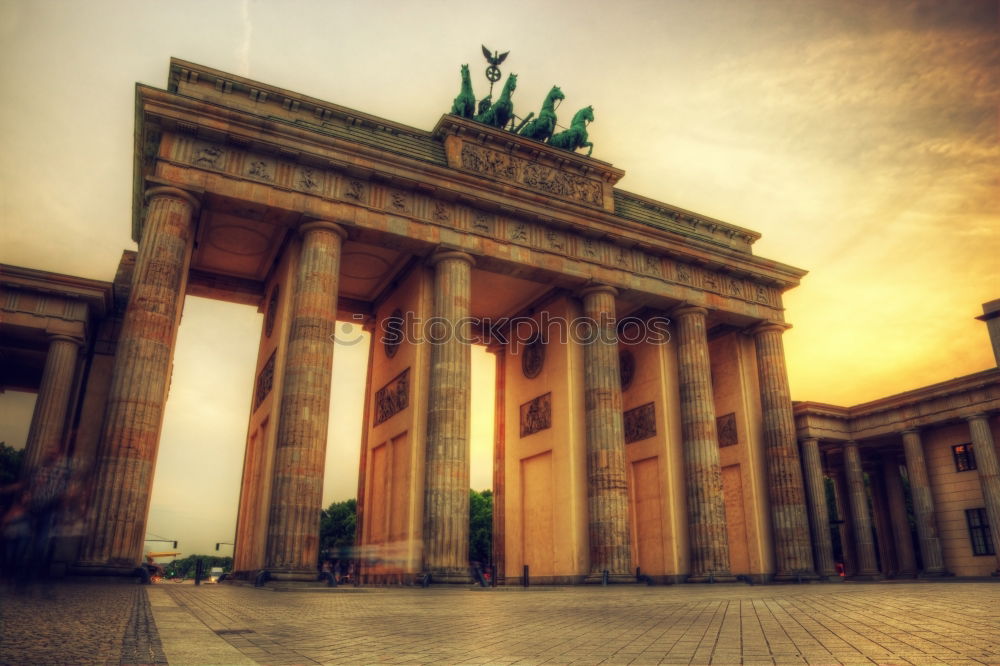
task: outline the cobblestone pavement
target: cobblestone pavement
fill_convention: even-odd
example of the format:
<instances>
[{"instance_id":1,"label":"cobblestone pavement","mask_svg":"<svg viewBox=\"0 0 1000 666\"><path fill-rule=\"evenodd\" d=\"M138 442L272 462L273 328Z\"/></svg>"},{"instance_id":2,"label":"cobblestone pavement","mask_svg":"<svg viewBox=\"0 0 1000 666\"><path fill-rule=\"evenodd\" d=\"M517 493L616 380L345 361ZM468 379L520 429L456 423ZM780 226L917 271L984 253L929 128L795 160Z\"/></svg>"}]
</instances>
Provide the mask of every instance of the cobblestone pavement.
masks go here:
<instances>
[{"instance_id":1,"label":"cobblestone pavement","mask_svg":"<svg viewBox=\"0 0 1000 666\"><path fill-rule=\"evenodd\" d=\"M278 592L231 586L65 586L54 600L1 597L0 660L4 663L160 663L164 654L169 663L360 664L432 663L505 664L658 664L1000 664L1000 583L905 583L762 586L739 585L486 590L408 589L326 589ZM138 653L121 653L130 622L148 592L162 643L162 654L154 627Z\"/></svg>"},{"instance_id":2,"label":"cobblestone pavement","mask_svg":"<svg viewBox=\"0 0 1000 666\"><path fill-rule=\"evenodd\" d=\"M0 664L166 664L144 589L135 584L61 583L48 585L33 585L17 593L7 589L0 591Z\"/></svg>"}]
</instances>

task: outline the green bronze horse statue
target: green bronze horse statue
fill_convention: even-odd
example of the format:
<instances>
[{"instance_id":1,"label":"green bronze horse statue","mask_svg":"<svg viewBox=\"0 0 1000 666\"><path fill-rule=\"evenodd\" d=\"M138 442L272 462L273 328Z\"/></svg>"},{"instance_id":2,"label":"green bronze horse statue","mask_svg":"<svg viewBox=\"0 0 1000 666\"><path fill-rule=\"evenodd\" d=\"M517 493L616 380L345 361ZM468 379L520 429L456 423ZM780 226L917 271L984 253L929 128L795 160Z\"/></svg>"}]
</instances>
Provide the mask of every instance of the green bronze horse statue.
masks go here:
<instances>
[{"instance_id":1,"label":"green bronze horse statue","mask_svg":"<svg viewBox=\"0 0 1000 666\"><path fill-rule=\"evenodd\" d=\"M555 102L566 98L558 86L553 86L544 101L538 117L527 123L519 132L521 136L544 142L552 136L556 125Z\"/></svg>"},{"instance_id":2,"label":"green bronze horse statue","mask_svg":"<svg viewBox=\"0 0 1000 666\"><path fill-rule=\"evenodd\" d=\"M505 128L513 116L513 104L511 100L511 95L516 87L517 74L510 74L506 81L499 99L491 105L487 111L476 116L475 120L479 122L501 128Z\"/></svg>"},{"instance_id":3,"label":"green bronze horse statue","mask_svg":"<svg viewBox=\"0 0 1000 666\"><path fill-rule=\"evenodd\" d=\"M461 87L459 95L455 98L452 106L451 113L466 118L473 118L475 114L475 108L476 102L472 87L468 64L463 64L461 67Z\"/></svg>"},{"instance_id":4,"label":"green bronze horse statue","mask_svg":"<svg viewBox=\"0 0 1000 666\"><path fill-rule=\"evenodd\" d=\"M574 116L570 129L552 135L547 142L557 148L573 151L583 147L589 147L587 156L591 155L593 144L588 141L588 136L586 125L594 120L593 109L591 105L579 110Z\"/></svg>"}]
</instances>

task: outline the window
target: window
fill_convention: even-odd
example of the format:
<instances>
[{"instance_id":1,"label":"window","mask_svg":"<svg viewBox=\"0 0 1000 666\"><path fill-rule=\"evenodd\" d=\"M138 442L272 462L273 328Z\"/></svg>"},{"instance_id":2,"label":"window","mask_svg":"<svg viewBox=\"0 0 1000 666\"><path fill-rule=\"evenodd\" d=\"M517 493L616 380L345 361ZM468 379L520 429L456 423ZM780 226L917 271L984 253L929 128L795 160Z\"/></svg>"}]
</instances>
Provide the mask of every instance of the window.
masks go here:
<instances>
[{"instance_id":1,"label":"window","mask_svg":"<svg viewBox=\"0 0 1000 666\"><path fill-rule=\"evenodd\" d=\"M966 514L973 555L994 555L995 553L985 508L967 509Z\"/></svg>"},{"instance_id":2,"label":"window","mask_svg":"<svg viewBox=\"0 0 1000 666\"><path fill-rule=\"evenodd\" d=\"M972 444L967 443L958 445L952 447L956 471L960 472L965 471L976 470L976 464Z\"/></svg>"}]
</instances>

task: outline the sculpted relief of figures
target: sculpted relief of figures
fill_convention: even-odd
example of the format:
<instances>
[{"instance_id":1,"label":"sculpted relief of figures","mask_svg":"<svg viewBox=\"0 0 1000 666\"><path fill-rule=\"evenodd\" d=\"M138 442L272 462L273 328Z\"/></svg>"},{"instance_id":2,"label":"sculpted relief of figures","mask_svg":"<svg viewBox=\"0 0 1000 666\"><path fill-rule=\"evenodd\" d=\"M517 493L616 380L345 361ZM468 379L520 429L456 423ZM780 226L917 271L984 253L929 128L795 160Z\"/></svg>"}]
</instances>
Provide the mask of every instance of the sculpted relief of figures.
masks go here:
<instances>
[{"instance_id":1,"label":"sculpted relief of figures","mask_svg":"<svg viewBox=\"0 0 1000 666\"><path fill-rule=\"evenodd\" d=\"M375 404L374 425L379 425L408 407L409 369L408 368L375 393Z\"/></svg>"},{"instance_id":2,"label":"sculpted relief of figures","mask_svg":"<svg viewBox=\"0 0 1000 666\"><path fill-rule=\"evenodd\" d=\"M627 411L623 415L625 438L626 444L646 439L655 435L656 431L655 410L654 403L651 402Z\"/></svg>"},{"instance_id":3,"label":"sculpted relief of figures","mask_svg":"<svg viewBox=\"0 0 1000 666\"><path fill-rule=\"evenodd\" d=\"M720 448L738 444L738 433L736 423L735 413L729 413L716 418L718 441Z\"/></svg>"},{"instance_id":4,"label":"sculpted relief of figures","mask_svg":"<svg viewBox=\"0 0 1000 666\"><path fill-rule=\"evenodd\" d=\"M276 350L271 355L258 376L255 389L254 409L259 408L273 388L274 378Z\"/></svg>"},{"instance_id":5,"label":"sculpted relief of figures","mask_svg":"<svg viewBox=\"0 0 1000 666\"><path fill-rule=\"evenodd\" d=\"M463 143L461 152L462 168L498 179L514 182L539 191L590 205L603 206L603 187L599 181L585 178L471 143Z\"/></svg>"},{"instance_id":6,"label":"sculpted relief of figures","mask_svg":"<svg viewBox=\"0 0 1000 666\"><path fill-rule=\"evenodd\" d=\"M520 407L520 434L522 438L551 427L551 393L547 393L531 400Z\"/></svg>"}]
</instances>

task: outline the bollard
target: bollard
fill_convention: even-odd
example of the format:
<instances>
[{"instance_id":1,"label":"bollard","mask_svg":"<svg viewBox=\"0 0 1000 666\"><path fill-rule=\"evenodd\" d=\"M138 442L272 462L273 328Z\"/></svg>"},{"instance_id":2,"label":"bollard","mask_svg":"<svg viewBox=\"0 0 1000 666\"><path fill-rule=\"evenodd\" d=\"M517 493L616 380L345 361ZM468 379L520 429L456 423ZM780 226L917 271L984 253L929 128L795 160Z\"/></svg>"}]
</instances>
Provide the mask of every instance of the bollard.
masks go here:
<instances>
[{"instance_id":1,"label":"bollard","mask_svg":"<svg viewBox=\"0 0 1000 666\"><path fill-rule=\"evenodd\" d=\"M195 581L195 585L197 586L201 584L201 580L203 576L203 561L200 559L196 560Z\"/></svg>"},{"instance_id":2,"label":"bollard","mask_svg":"<svg viewBox=\"0 0 1000 666\"><path fill-rule=\"evenodd\" d=\"M602 586L607 586L609 577L609 571L605 569L602 573Z\"/></svg>"},{"instance_id":3,"label":"bollard","mask_svg":"<svg viewBox=\"0 0 1000 666\"><path fill-rule=\"evenodd\" d=\"M491 587L497 587L497 568L495 564L491 565Z\"/></svg>"},{"instance_id":4,"label":"bollard","mask_svg":"<svg viewBox=\"0 0 1000 666\"><path fill-rule=\"evenodd\" d=\"M708 582L711 584L715 584L714 573L712 572L709 573L709 578Z\"/></svg>"},{"instance_id":5,"label":"bollard","mask_svg":"<svg viewBox=\"0 0 1000 666\"><path fill-rule=\"evenodd\" d=\"M524 564L523 569L523 576L522 581L525 588L529 587L529 566Z\"/></svg>"}]
</instances>

